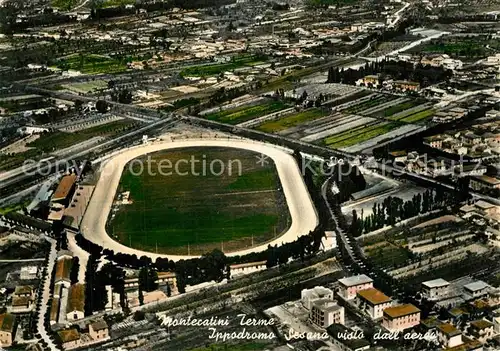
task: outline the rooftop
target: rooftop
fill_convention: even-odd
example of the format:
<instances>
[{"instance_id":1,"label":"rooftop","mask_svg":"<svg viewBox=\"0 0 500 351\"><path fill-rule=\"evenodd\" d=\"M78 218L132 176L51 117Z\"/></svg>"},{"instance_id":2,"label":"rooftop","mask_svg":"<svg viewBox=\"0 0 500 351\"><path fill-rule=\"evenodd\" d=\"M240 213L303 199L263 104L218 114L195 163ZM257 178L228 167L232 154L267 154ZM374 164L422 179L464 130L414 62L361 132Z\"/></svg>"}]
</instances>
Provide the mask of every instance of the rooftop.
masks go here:
<instances>
[{"instance_id":1,"label":"rooftop","mask_svg":"<svg viewBox=\"0 0 500 351\"><path fill-rule=\"evenodd\" d=\"M259 262L254 262L238 264L230 265L230 269L235 269L251 267L263 265L266 265L267 261L257 261Z\"/></svg>"},{"instance_id":2,"label":"rooftop","mask_svg":"<svg viewBox=\"0 0 500 351\"><path fill-rule=\"evenodd\" d=\"M104 330L104 329L108 329L108 327L107 323L103 320L101 319L91 324L92 329L95 331Z\"/></svg>"},{"instance_id":3,"label":"rooftop","mask_svg":"<svg viewBox=\"0 0 500 351\"><path fill-rule=\"evenodd\" d=\"M58 334L60 338L63 343L74 341L80 339L80 335L77 329L67 329L69 330L64 330L58 331Z\"/></svg>"},{"instance_id":4,"label":"rooftop","mask_svg":"<svg viewBox=\"0 0 500 351\"><path fill-rule=\"evenodd\" d=\"M30 297L24 296L14 296L12 299L12 305L13 307L17 307L28 306L30 301Z\"/></svg>"},{"instance_id":5,"label":"rooftop","mask_svg":"<svg viewBox=\"0 0 500 351\"><path fill-rule=\"evenodd\" d=\"M447 324L442 324L438 326L438 329L445 334L449 336L455 336L461 334L461 333L456 327L449 323L445 323Z\"/></svg>"},{"instance_id":6,"label":"rooftop","mask_svg":"<svg viewBox=\"0 0 500 351\"><path fill-rule=\"evenodd\" d=\"M65 199L68 195L76 180L77 176L75 174L71 174L63 177L60 182L56 190L53 195L52 200L58 200Z\"/></svg>"},{"instance_id":7,"label":"rooftop","mask_svg":"<svg viewBox=\"0 0 500 351\"><path fill-rule=\"evenodd\" d=\"M68 313L74 311L84 311L85 297L85 289L83 284L78 283L72 285L69 290L68 300L67 307L67 311Z\"/></svg>"},{"instance_id":8,"label":"rooftop","mask_svg":"<svg viewBox=\"0 0 500 351\"><path fill-rule=\"evenodd\" d=\"M371 278L363 274L355 276L353 276L345 278L339 279L339 283L347 287L359 285L361 284L372 283L373 281Z\"/></svg>"},{"instance_id":9,"label":"rooftop","mask_svg":"<svg viewBox=\"0 0 500 351\"><path fill-rule=\"evenodd\" d=\"M73 261L74 260L67 258L62 259L57 261L55 279L56 282L65 279L69 280L70 276L71 269Z\"/></svg>"},{"instance_id":10,"label":"rooftop","mask_svg":"<svg viewBox=\"0 0 500 351\"><path fill-rule=\"evenodd\" d=\"M51 303L50 316L50 320L53 321L57 321L59 309L59 298L53 298Z\"/></svg>"},{"instance_id":11,"label":"rooftop","mask_svg":"<svg viewBox=\"0 0 500 351\"><path fill-rule=\"evenodd\" d=\"M374 305L390 302L391 300L392 299L380 291L374 288L370 288L372 289L367 289L359 291L358 292L357 294L365 300L369 302Z\"/></svg>"},{"instance_id":12,"label":"rooftop","mask_svg":"<svg viewBox=\"0 0 500 351\"><path fill-rule=\"evenodd\" d=\"M313 302L313 305L320 309L324 311L331 312L336 311L342 308L341 306L340 306L335 302L327 298L323 298L321 299L317 299L317 300Z\"/></svg>"},{"instance_id":13,"label":"rooftop","mask_svg":"<svg viewBox=\"0 0 500 351\"><path fill-rule=\"evenodd\" d=\"M464 285L464 289L474 292L477 291L490 287L487 283L484 282L479 280L479 281L474 282L466 285Z\"/></svg>"},{"instance_id":14,"label":"rooftop","mask_svg":"<svg viewBox=\"0 0 500 351\"><path fill-rule=\"evenodd\" d=\"M15 319L14 315L7 313L2 313L4 314L0 314L0 330L2 331L9 332L13 332Z\"/></svg>"},{"instance_id":15,"label":"rooftop","mask_svg":"<svg viewBox=\"0 0 500 351\"><path fill-rule=\"evenodd\" d=\"M427 287L429 288L433 288L447 286L449 285L449 282L441 278L440 278L432 280L423 282L422 281L422 285Z\"/></svg>"},{"instance_id":16,"label":"rooftop","mask_svg":"<svg viewBox=\"0 0 500 351\"><path fill-rule=\"evenodd\" d=\"M420 311L418 308L411 304L406 304L402 305L391 307L384 309L383 313L391 318L397 318L411 314L419 313Z\"/></svg>"},{"instance_id":17,"label":"rooftop","mask_svg":"<svg viewBox=\"0 0 500 351\"><path fill-rule=\"evenodd\" d=\"M480 320L472 321L470 324L476 328L479 329L485 329L493 326L493 323L490 322L486 320L482 319Z\"/></svg>"},{"instance_id":18,"label":"rooftop","mask_svg":"<svg viewBox=\"0 0 500 351\"><path fill-rule=\"evenodd\" d=\"M14 293L14 295L22 295L29 294L31 295L33 291L33 287L29 285L26 285L22 286L16 286Z\"/></svg>"}]
</instances>

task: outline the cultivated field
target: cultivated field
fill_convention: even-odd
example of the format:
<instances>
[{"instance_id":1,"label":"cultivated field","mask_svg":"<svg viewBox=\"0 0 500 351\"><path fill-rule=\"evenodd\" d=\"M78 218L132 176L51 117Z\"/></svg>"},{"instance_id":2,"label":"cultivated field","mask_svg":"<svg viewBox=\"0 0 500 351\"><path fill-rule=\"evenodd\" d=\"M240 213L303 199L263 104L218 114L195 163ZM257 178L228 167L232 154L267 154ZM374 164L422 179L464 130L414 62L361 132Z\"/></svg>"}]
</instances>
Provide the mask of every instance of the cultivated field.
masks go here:
<instances>
[{"instance_id":1,"label":"cultivated field","mask_svg":"<svg viewBox=\"0 0 500 351\"><path fill-rule=\"evenodd\" d=\"M116 214L108 223L108 233L117 240L136 249L161 253L181 255L198 255L216 248L226 251L235 251L268 241L279 235L289 227L289 217L286 202L280 189L279 180L274 164L270 161L264 166L257 164L257 154L248 150L219 148L191 148L157 152L150 155L153 162L168 160L174 165L180 160L189 160L193 157L200 161L192 172L192 164L179 163L179 173L170 175L151 174L144 172L139 175L134 175L139 169L126 167L121 179L118 192L130 191L130 204L120 205ZM211 174L209 166L213 160L221 160L226 167L222 175ZM203 176L201 160L206 160L207 170ZM220 164L216 162L215 170L220 171Z\"/></svg>"},{"instance_id":2,"label":"cultivated field","mask_svg":"<svg viewBox=\"0 0 500 351\"><path fill-rule=\"evenodd\" d=\"M232 124L238 124L247 121L279 111L288 107L287 105L280 101L265 101L261 104L249 106L246 105L238 107L233 109L224 110L219 112L212 113L205 115L205 118L225 123Z\"/></svg>"}]
</instances>

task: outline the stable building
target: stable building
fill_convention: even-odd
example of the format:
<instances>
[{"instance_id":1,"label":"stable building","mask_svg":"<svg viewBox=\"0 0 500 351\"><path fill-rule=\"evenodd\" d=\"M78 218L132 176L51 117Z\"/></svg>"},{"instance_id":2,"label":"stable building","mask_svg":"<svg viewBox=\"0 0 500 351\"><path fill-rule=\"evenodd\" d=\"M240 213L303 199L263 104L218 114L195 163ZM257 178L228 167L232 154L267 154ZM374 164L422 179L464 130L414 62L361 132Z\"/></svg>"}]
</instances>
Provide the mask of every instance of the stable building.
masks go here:
<instances>
[{"instance_id":1,"label":"stable building","mask_svg":"<svg viewBox=\"0 0 500 351\"><path fill-rule=\"evenodd\" d=\"M252 262L240 264L234 264L229 266L230 270L231 277L241 276L242 275L256 272L267 269L267 261L260 261L256 262Z\"/></svg>"},{"instance_id":2,"label":"stable building","mask_svg":"<svg viewBox=\"0 0 500 351\"><path fill-rule=\"evenodd\" d=\"M373 280L369 277L363 274L359 275L340 279L339 278L338 282L340 286L339 295L343 297L344 299L351 300L355 298L358 291L373 288Z\"/></svg>"},{"instance_id":3,"label":"stable building","mask_svg":"<svg viewBox=\"0 0 500 351\"><path fill-rule=\"evenodd\" d=\"M383 311L383 320L382 325L388 330L392 332L397 331L402 331L406 329L412 328L420 323L420 310L412 304L405 304L404 305L394 306L388 308Z\"/></svg>"},{"instance_id":4,"label":"stable building","mask_svg":"<svg viewBox=\"0 0 500 351\"><path fill-rule=\"evenodd\" d=\"M66 312L68 321L73 321L78 320L84 318L85 293L85 285L78 283L72 285L69 289L68 297L67 306Z\"/></svg>"},{"instance_id":5,"label":"stable building","mask_svg":"<svg viewBox=\"0 0 500 351\"><path fill-rule=\"evenodd\" d=\"M58 336L61 342L61 344L64 350L67 350L77 348L81 346L80 334L76 328L71 328L73 329L61 330L57 332Z\"/></svg>"},{"instance_id":6,"label":"stable building","mask_svg":"<svg viewBox=\"0 0 500 351\"><path fill-rule=\"evenodd\" d=\"M77 175L73 174L63 176L51 199L51 203L59 203L65 205L63 206L68 206L75 190L76 186Z\"/></svg>"},{"instance_id":7,"label":"stable building","mask_svg":"<svg viewBox=\"0 0 500 351\"><path fill-rule=\"evenodd\" d=\"M383 311L392 305L392 299L380 291L374 288L362 290L357 292L357 304L360 309L361 310L369 315L373 319L378 319L383 317Z\"/></svg>"}]
</instances>

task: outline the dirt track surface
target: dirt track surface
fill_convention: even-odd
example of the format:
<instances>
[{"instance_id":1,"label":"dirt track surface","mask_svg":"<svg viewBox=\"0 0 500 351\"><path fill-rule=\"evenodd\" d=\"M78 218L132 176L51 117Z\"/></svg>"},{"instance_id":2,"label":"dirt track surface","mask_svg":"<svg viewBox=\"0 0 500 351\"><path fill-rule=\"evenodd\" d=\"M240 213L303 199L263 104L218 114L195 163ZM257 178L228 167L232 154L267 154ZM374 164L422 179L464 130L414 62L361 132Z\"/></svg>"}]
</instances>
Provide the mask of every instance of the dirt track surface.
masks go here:
<instances>
[{"instance_id":1,"label":"dirt track surface","mask_svg":"<svg viewBox=\"0 0 500 351\"><path fill-rule=\"evenodd\" d=\"M273 160L279 175L292 220L291 226L283 235L268 243L247 249L226 254L230 256L247 254L251 252L257 252L266 250L269 244L274 245L291 242L315 229L318 222L317 214L295 159L287 152L271 145L248 140L230 139L189 139L180 141L155 143L140 146L127 149L108 160L101 169L100 176L82 222L81 227L82 234L89 240L113 251L131 254L135 254L139 257L145 255L154 260L159 257L167 257L174 261L192 258L197 256L163 255L131 248L117 242L108 235L105 229L107 220L119 183L123 169L129 161L142 155L163 150L190 147L225 147L245 149L265 155Z\"/></svg>"}]
</instances>

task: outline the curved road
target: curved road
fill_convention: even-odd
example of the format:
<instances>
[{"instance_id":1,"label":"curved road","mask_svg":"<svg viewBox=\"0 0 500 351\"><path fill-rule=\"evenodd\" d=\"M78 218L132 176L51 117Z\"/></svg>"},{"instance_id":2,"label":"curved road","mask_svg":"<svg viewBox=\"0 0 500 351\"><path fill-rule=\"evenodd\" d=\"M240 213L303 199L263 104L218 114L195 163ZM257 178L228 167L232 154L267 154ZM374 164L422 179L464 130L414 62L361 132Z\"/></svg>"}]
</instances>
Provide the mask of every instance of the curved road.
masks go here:
<instances>
[{"instance_id":1,"label":"curved road","mask_svg":"<svg viewBox=\"0 0 500 351\"><path fill-rule=\"evenodd\" d=\"M275 245L294 241L298 236L306 234L310 231L314 230L318 223L318 217L315 209L295 159L289 154L281 149L262 143L248 140L228 139L190 139L181 141L156 143L130 148L110 159L103 167L91 200L89 204L81 224L81 231L84 236L95 243L119 253L135 254L139 257L145 255L154 260L159 257L167 257L174 261L192 258L198 256L163 255L134 249L121 244L107 235L105 225L111 208L124 166L131 160L145 154L162 150L189 147L225 147L245 149L268 156L274 161L281 182L292 220L292 224L286 233L271 242L248 249L230 253L226 255L242 255L267 249L268 244Z\"/></svg>"}]
</instances>

